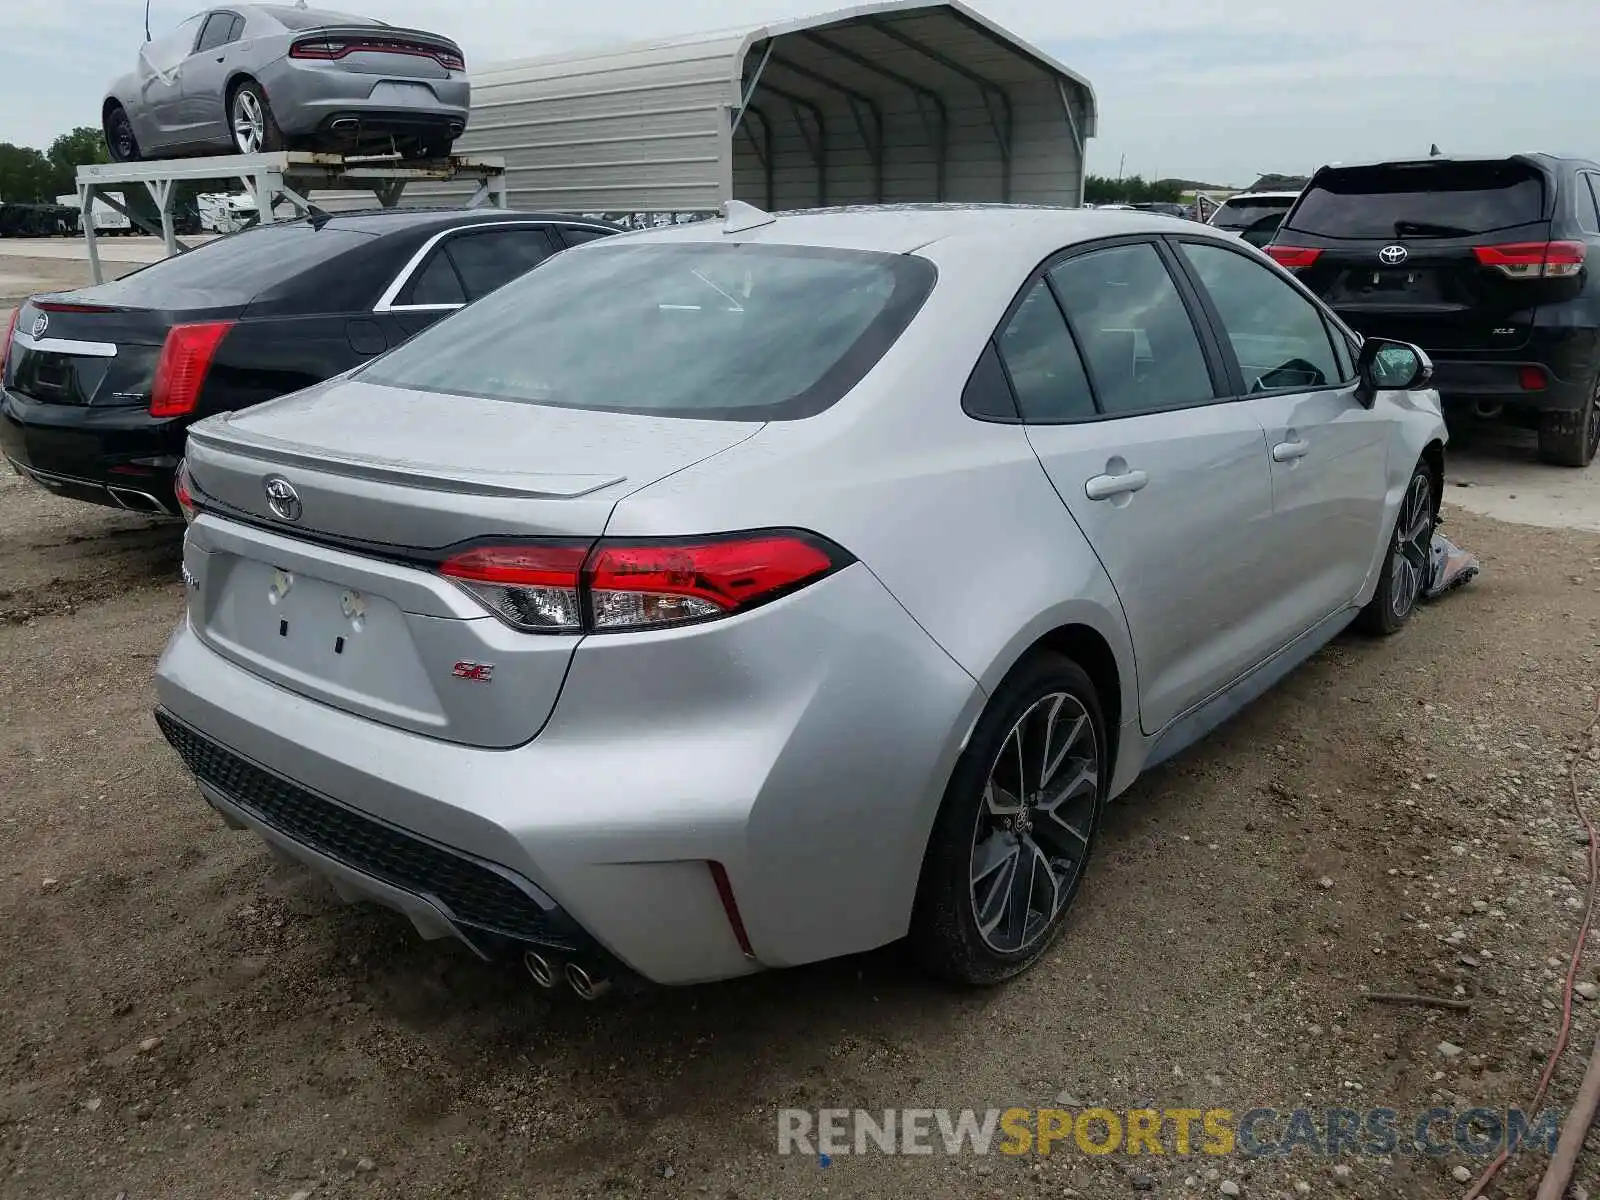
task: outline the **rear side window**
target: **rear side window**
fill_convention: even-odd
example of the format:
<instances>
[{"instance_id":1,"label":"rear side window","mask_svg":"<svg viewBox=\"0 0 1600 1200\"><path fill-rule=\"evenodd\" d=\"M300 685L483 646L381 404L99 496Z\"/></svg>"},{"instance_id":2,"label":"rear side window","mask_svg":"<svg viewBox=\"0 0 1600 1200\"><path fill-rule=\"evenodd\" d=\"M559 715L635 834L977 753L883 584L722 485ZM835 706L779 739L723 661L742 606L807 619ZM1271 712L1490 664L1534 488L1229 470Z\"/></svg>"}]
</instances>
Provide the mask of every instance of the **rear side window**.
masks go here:
<instances>
[{"instance_id":1,"label":"rear side window","mask_svg":"<svg viewBox=\"0 0 1600 1200\"><path fill-rule=\"evenodd\" d=\"M1047 284L1041 279L1030 291L996 341L1008 374L1024 421L1051 422L1078 420L1096 416L1096 410L1086 374L1060 309Z\"/></svg>"},{"instance_id":2,"label":"rear side window","mask_svg":"<svg viewBox=\"0 0 1600 1200\"><path fill-rule=\"evenodd\" d=\"M1048 272L1083 351L1103 412L1112 415L1198 405L1215 399L1207 363L1187 308L1156 248L1148 243L1101 249L1069 259Z\"/></svg>"},{"instance_id":3,"label":"rear side window","mask_svg":"<svg viewBox=\"0 0 1600 1200\"><path fill-rule=\"evenodd\" d=\"M158 262L95 289L97 302L134 307L179 308L243 304L336 256L371 242L371 235L329 225L319 228L308 220L262 226L217 239L176 256Z\"/></svg>"},{"instance_id":4,"label":"rear side window","mask_svg":"<svg viewBox=\"0 0 1600 1200\"><path fill-rule=\"evenodd\" d=\"M469 298L478 299L537 266L556 251L550 236L545 230L532 228L490 230L453 236L445 244Z\"/></svg>"},{"instance_id":5,"label":"rear side window","mask_svg":"<svg viewBox=\"0 0 1600 1200\"><path fill-rule=\"evenodd\" d=\"M1593 234L1600 234L1600 197L1597 197L1596 185L1600 183L1600 178L1591 173L1579 173L1575 180L1577 194L1574 199L1578 220L1584 231Z\"/></svg>"},{"instance_id":6,"label":"rear side window","mask_svg":"<svg viewBox=\"0 0 1600 1200\"><path fill-rule=\"evenodd\" d=\"M196 53L201 53L229 43L233 37L233 28L238 19L234 14L226 12L218 12L210 15L207 19L196 48Z\"/></svg>"},{"instance_id":7,"label":"rear side window","mask_svg":"<svg viewBox=\"0 0 1600 1200\"><path fill-rule=\"evenodd\" d=\"M447 254L441 250L435 252L406 288L400 293L399 302L403 305L416 305L465 304L466 297L459 278Z\"/></svg>"},{"instance_id":8,"label":"rear side window","mask_svg":"<svg viewBox=\"0 0 1600 1200\"><path fill-rule=\"evenodd\" d=\"M568 246L574 246L608 236L609 234L599 229L575 227L564 227L562 231L563 236Z\"/></svg>"},{"instance_id":9,"label":"rear side window","mask_svg":"<svg viewBox=\"0 0 1600 1200\"><path fill-rule=\"evenodd\" d=\"M914 256L753 243L598 244L582 255L560 255L419 334L360 373L361 379L377 384L569 408L744 421L794 419L820 412L851 390L900 336L930 294L937 275L931 261Z\"/></svg>"},{"instance_id":10,"label":"rear side window","mask_svg":"<svg viewBox=\"0 0 1600 1200\"><path fill-rule=\"evenodd\" d=\"M1330 238L1369 239L1471 237L1543 221L1545 199L1543 178L1536 169L1518 162L1447 163L1338 169L1321 172L1306 190L1299 206L1285 224L1288 229Z\"/></svg>"}]
</instances>

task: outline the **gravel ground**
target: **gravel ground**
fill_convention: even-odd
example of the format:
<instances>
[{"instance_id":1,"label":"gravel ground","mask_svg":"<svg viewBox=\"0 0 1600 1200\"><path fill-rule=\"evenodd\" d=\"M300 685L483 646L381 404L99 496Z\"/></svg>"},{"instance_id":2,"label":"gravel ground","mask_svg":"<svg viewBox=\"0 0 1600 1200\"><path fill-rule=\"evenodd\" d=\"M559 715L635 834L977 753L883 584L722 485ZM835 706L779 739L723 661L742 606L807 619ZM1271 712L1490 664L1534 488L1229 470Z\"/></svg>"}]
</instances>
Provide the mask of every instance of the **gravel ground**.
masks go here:
<instances>
[{"instance_id":1,"label":"gravel ground","mask_svg":"<svg viewBox=\"0 0 1600 1200\"><path fill-rule=\"evenodd\" d=\"M273 861L252 837L226 831L205 806L152 725L151 666L181 608L177 529L60 500L0 473L0 1029L0 1195L10 1198L710 1196L725 1200L835 1196L1456 1196L1483 1162L1465 1157L1368 1159L1031 1156L781 1158L775 1151L779 1107L1227 1106L1496 1107L1526 1103L1559 1027L1559 970L1581 918L1585 864L1569 788L1594 805L1600 754L1594 731L1600 537L1449 513L1448 532L1483 557L1485 576L1424 612L1394 641L1342 639L1201 747L1141 781L1116 809L1065 938L1034 972L1002 990L958 994L922 982L893 950L811 969L588 1006L415 935L400 917L341 905L321 883ZM1585 1000L1551 1101L1569 1102L1599 1024ZM1467 1012L1365 1003L1362 988L1468 997ZM1516 1160L1490 1194L1530 1195L1543 1159ZM1591 1144L1579 1181L1600 1190L1600 1145Z\"/></svg>"}]
</instances>

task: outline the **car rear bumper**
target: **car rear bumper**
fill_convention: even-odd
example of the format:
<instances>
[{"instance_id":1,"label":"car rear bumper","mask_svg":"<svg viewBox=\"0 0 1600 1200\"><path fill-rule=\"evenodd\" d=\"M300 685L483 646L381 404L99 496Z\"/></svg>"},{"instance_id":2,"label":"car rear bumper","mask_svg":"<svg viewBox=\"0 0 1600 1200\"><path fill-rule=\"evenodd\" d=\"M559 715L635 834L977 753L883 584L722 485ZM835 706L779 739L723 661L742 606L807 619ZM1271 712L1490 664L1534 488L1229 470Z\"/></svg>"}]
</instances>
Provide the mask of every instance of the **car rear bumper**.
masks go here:
<instances>
[{"instance_id":1,"label":"car rear bumper","mask_svg":"<svg viewBox=\"0 0 1600 1200\"><path fill-rule=\"evenodd\" d=\"M1591 395L1591 382L1558 378L1543 362L1527 360L1497 362L1440 360L1435 358L1433 384L1447 408L1474 406L1510 405L1542 411L1579 411ZM1525 387L1524 373L1540 382L1540 387Z\"/></svg>"},{"instance_id":2,"label":"car rear bumper","mask_svg":"<svg viewBox=\"0 0 1600 1200\"><path fill-rule=\"evenodd\" d=\"M907 616L866 568L858 566L741 618L653 634L590 637L576 650L554 716L536 739L514 750L477 749L398 730L294 695L217 655L184 620L157 665L163 726L203 740L210 763L186 753L213 805L334 879L342 891L402 909L425 933L453 932L487 954L509 946L548 947L553 958L607 955L650 982L684 985L866 950L899 938L907 930L927 836L962 740L982 707L979 687ZM402 860L439 853L513 885L526 899L519 917L484 920L436 880L455 875L432 866L396 868L372 837L330 830L330 817L275 816L256 794L290 791L296 804L399 840ZM720 893L711 863L722 866L751 949L746 955ZM540 919L566 939L552 942Z\"/></svg>"},{"instance_id":3,"label":"car rear bumper","mask_svg":"<svg viewBox=\"0 0 1600 1200\"><path fill-rule=\"evenodd\" d=\"M327 131L333 121L343 119L360 120L364 132L439 133L466 128L470 105L470 84L465 74L457 73L448 79L406 79L346 70L334 64L300 61L283 58L263 72L263 80L278 126L290 137Z\"/></svg>"},{"instance_id":4,"label":"car rear bumper","mask_svg":"<svg viewBox=\"0 0 1600 1200\"><path fill-rule=\"evenodd\" d=\"M0 451L17 472L67 498L174 517L178 515L173 493L173 479L187 430L181 422L153 417L143 408L38 404L6 389L0 389Z\"/></svg>"}]
</instances>

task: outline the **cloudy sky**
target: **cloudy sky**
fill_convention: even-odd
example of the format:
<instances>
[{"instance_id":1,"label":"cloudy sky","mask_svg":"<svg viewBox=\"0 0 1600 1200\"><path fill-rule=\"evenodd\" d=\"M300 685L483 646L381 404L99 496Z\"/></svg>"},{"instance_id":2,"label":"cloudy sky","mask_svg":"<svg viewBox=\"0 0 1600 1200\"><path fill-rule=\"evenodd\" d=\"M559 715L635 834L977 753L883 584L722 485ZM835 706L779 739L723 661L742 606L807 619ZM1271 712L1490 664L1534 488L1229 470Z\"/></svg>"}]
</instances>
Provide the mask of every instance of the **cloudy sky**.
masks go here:
<instances>
[{"instance_id":1,"label":"cloudy sky","mask_svg":"<svg viewBox=\"0 0 1600 1200\"><path fill-rule=\"evenodd\" d=\"M1101 134L1089 147L1091 172L1115 175L1124 155L1127 172L1241 185L1263 172L1307 172L1323 161L1424 153L1434 141L1448 152L1542 150L1600 156L1600 125L1595 121L1592 49L1600 32L1600 9L1589 0L1524 0L1514 6L1475 0L1128 0L1069 4L1056 0L970 0L979 10L1091 79L1101 102ZM333 6L452 34L475 65L580 46L712 29L845 7L849 0L613 0L597 4L538 3L527 0L346 0ZM24 6L27 19L8 23L6 66L0 73L0 140L41 146L74 125L95 124L104 86L132 66L142 34L143 0L42 0ZM152 28L158 35L201 7L196 0L152 0Z\"/></svg>"}]
</instances>

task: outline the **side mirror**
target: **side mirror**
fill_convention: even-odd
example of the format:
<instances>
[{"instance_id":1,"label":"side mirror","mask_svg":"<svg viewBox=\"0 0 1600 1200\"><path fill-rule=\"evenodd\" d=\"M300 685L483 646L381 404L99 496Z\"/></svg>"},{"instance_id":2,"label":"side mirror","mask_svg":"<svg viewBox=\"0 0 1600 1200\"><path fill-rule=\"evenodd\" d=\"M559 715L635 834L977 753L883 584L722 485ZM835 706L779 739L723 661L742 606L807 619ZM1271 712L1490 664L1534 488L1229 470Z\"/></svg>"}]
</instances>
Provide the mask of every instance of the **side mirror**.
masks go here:
<instances>
[{"instance_id":1,"label":"side mirror","mask_svg":"<svg viewBox=\"0 0 1600 1200\"><path fill-rule=\"evenodd\" d=\"M1357 361L1358 386L1357 398L1369 408L1375 403L1377 392L1389 390L1408 390L1426 386L1433 377L1433 365L1426 352L1412 344L1385 339L1368 337L1363 341Z\"/></svg>"}]
</instances>

